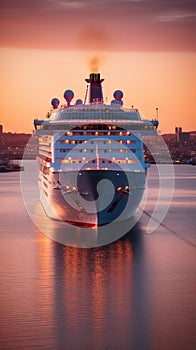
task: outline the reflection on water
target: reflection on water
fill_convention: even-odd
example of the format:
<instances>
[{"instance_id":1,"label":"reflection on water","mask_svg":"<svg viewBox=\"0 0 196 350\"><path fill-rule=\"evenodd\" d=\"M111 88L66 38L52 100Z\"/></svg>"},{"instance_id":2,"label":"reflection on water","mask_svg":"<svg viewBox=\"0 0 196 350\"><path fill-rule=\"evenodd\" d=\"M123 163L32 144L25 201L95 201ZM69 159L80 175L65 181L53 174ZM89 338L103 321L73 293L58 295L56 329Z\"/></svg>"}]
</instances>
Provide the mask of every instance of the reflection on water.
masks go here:
<instances>
[{"instance_id":1,"label":"reflection on water","mask_svg":"<svg viewBox=\"0 0 196 350\"><path fill-rule=\"evenodd\" d=\"M135 348L143 348L148 349L149 331L147 326L149 319L147 314L148 304L148 293L146 281L146 266L144 260L143 242L141 232L138 226L122 240L102 248L86 249L74 248L61 245L41 236L38 241L39 257L40 284L47 294L46 299L47 303L45 312L52 317L54 324L53 335L57 342L56 347L63 350L63 343L70 349L100 349L113 348L117 349L121 348L126 349ZM142 326L143 332L142 338L140 332Z\"/></svg>"}]
</instances>

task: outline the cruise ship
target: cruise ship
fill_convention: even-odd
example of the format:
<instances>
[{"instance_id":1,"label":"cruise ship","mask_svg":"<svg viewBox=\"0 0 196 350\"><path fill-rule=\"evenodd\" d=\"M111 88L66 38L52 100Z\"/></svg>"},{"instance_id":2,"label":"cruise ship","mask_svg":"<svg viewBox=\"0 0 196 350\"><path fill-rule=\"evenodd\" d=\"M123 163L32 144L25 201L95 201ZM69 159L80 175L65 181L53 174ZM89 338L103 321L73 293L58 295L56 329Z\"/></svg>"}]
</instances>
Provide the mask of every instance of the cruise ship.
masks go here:
<instances>
[{"instance_id":1,"label":"cruise ship","mask_svg":"<svg viewBox=\"0 0 196 350\"><path fill-rule=\"evenodd\" d=\"M37 158L39 165L39 180L40 200L47 216L54 219L62 220L70 224L81 227L96 227L106 225L112 222L127 220L133 216L142 198L146 181L146 172L149 165L145 163L142 136L147 135L157 135L158 120L142 120L139 111L135 107L123 108L123 92L117 89L113 94L113 99L109 104L104 101L102 86L104 79L100 78L100 73L91 73L86 81L87 85L84 101L78 99L73 103L74 94L72 90L64 91L65 104L61 106L58 97L51 100L52 107L45 120L34 119L35 133L39 139L39 149Z\"/></svg>"}]
</instances>

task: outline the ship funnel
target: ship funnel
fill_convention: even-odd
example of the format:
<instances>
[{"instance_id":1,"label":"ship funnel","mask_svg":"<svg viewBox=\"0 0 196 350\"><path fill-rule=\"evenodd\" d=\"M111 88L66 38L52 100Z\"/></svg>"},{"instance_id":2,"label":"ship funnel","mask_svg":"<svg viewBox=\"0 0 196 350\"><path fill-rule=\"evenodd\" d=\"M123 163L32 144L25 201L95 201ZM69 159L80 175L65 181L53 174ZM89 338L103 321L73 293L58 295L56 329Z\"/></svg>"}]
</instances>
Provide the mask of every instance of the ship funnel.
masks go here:
<instances>
[{"instance_id":1,"label":"ship funnel","mask_svg":"<svg viewBox=\"0 0 196 350\"><path fill-rule=\"evenodd\" d=\"M100 73L92 73L89 75L89 79L85 79L86 82L89 83L88 90L88 103L97 102L103 102L103 96L102 87L101 83L105 80L104 79L100 79Z\"/></svg>"}]
</instances>

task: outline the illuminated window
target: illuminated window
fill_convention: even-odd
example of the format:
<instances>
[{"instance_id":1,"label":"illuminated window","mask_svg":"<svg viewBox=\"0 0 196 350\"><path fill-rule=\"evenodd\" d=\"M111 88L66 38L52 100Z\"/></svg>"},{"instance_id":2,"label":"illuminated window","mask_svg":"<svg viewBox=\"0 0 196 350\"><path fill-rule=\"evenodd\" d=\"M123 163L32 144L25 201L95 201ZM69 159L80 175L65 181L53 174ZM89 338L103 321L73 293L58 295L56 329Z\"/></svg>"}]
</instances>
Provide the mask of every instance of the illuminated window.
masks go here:
<instances>
[{"instance_id":1,"label":"illuminated window","mask_svg":"<svg viewBox=\"0 0 196 350\"><path fill-rule=\"evenodd\" d=\"M60 163L70 163L70 160L66 159L62 159L61 158Z\"/></svg>"}]
</instances>

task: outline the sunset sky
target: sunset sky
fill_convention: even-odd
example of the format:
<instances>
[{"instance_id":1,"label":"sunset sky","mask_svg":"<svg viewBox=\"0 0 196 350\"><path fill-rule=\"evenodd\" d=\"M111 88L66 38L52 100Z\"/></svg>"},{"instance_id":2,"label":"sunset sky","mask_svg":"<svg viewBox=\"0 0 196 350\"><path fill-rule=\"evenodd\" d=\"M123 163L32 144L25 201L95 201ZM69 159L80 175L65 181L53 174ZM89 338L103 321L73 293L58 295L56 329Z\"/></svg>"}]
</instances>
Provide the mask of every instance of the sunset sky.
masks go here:
<instances>
[{"instance_id":1,"label":"sunset sky","mask_svg":"<svg viewBox=\"0 0 196 350\"><path fill-rule=\"evenodd\" d=\"M1 0L0 21L0 95L1 99L0 122L4 127L4 132L32 132L34 118L44 118L50 107L50 100L54 97L58 97L63 104L63 91L69 88L74 90L75 99L80 98L84 99L86 84L84 80L91 71L90 61L96 56L98 63L98 69L105 80L103 84L104 94L110 103L114 89L122 89L124 93L124 107L133 105L138 108L143 117L155 118L155 107L159 107L160 132L174 132L174 126L182 126L184 131L196 130L195 116L196 104L196 0L190 0L83 0L73 1L63 0Z\"/></svg>"}]
</instances>

